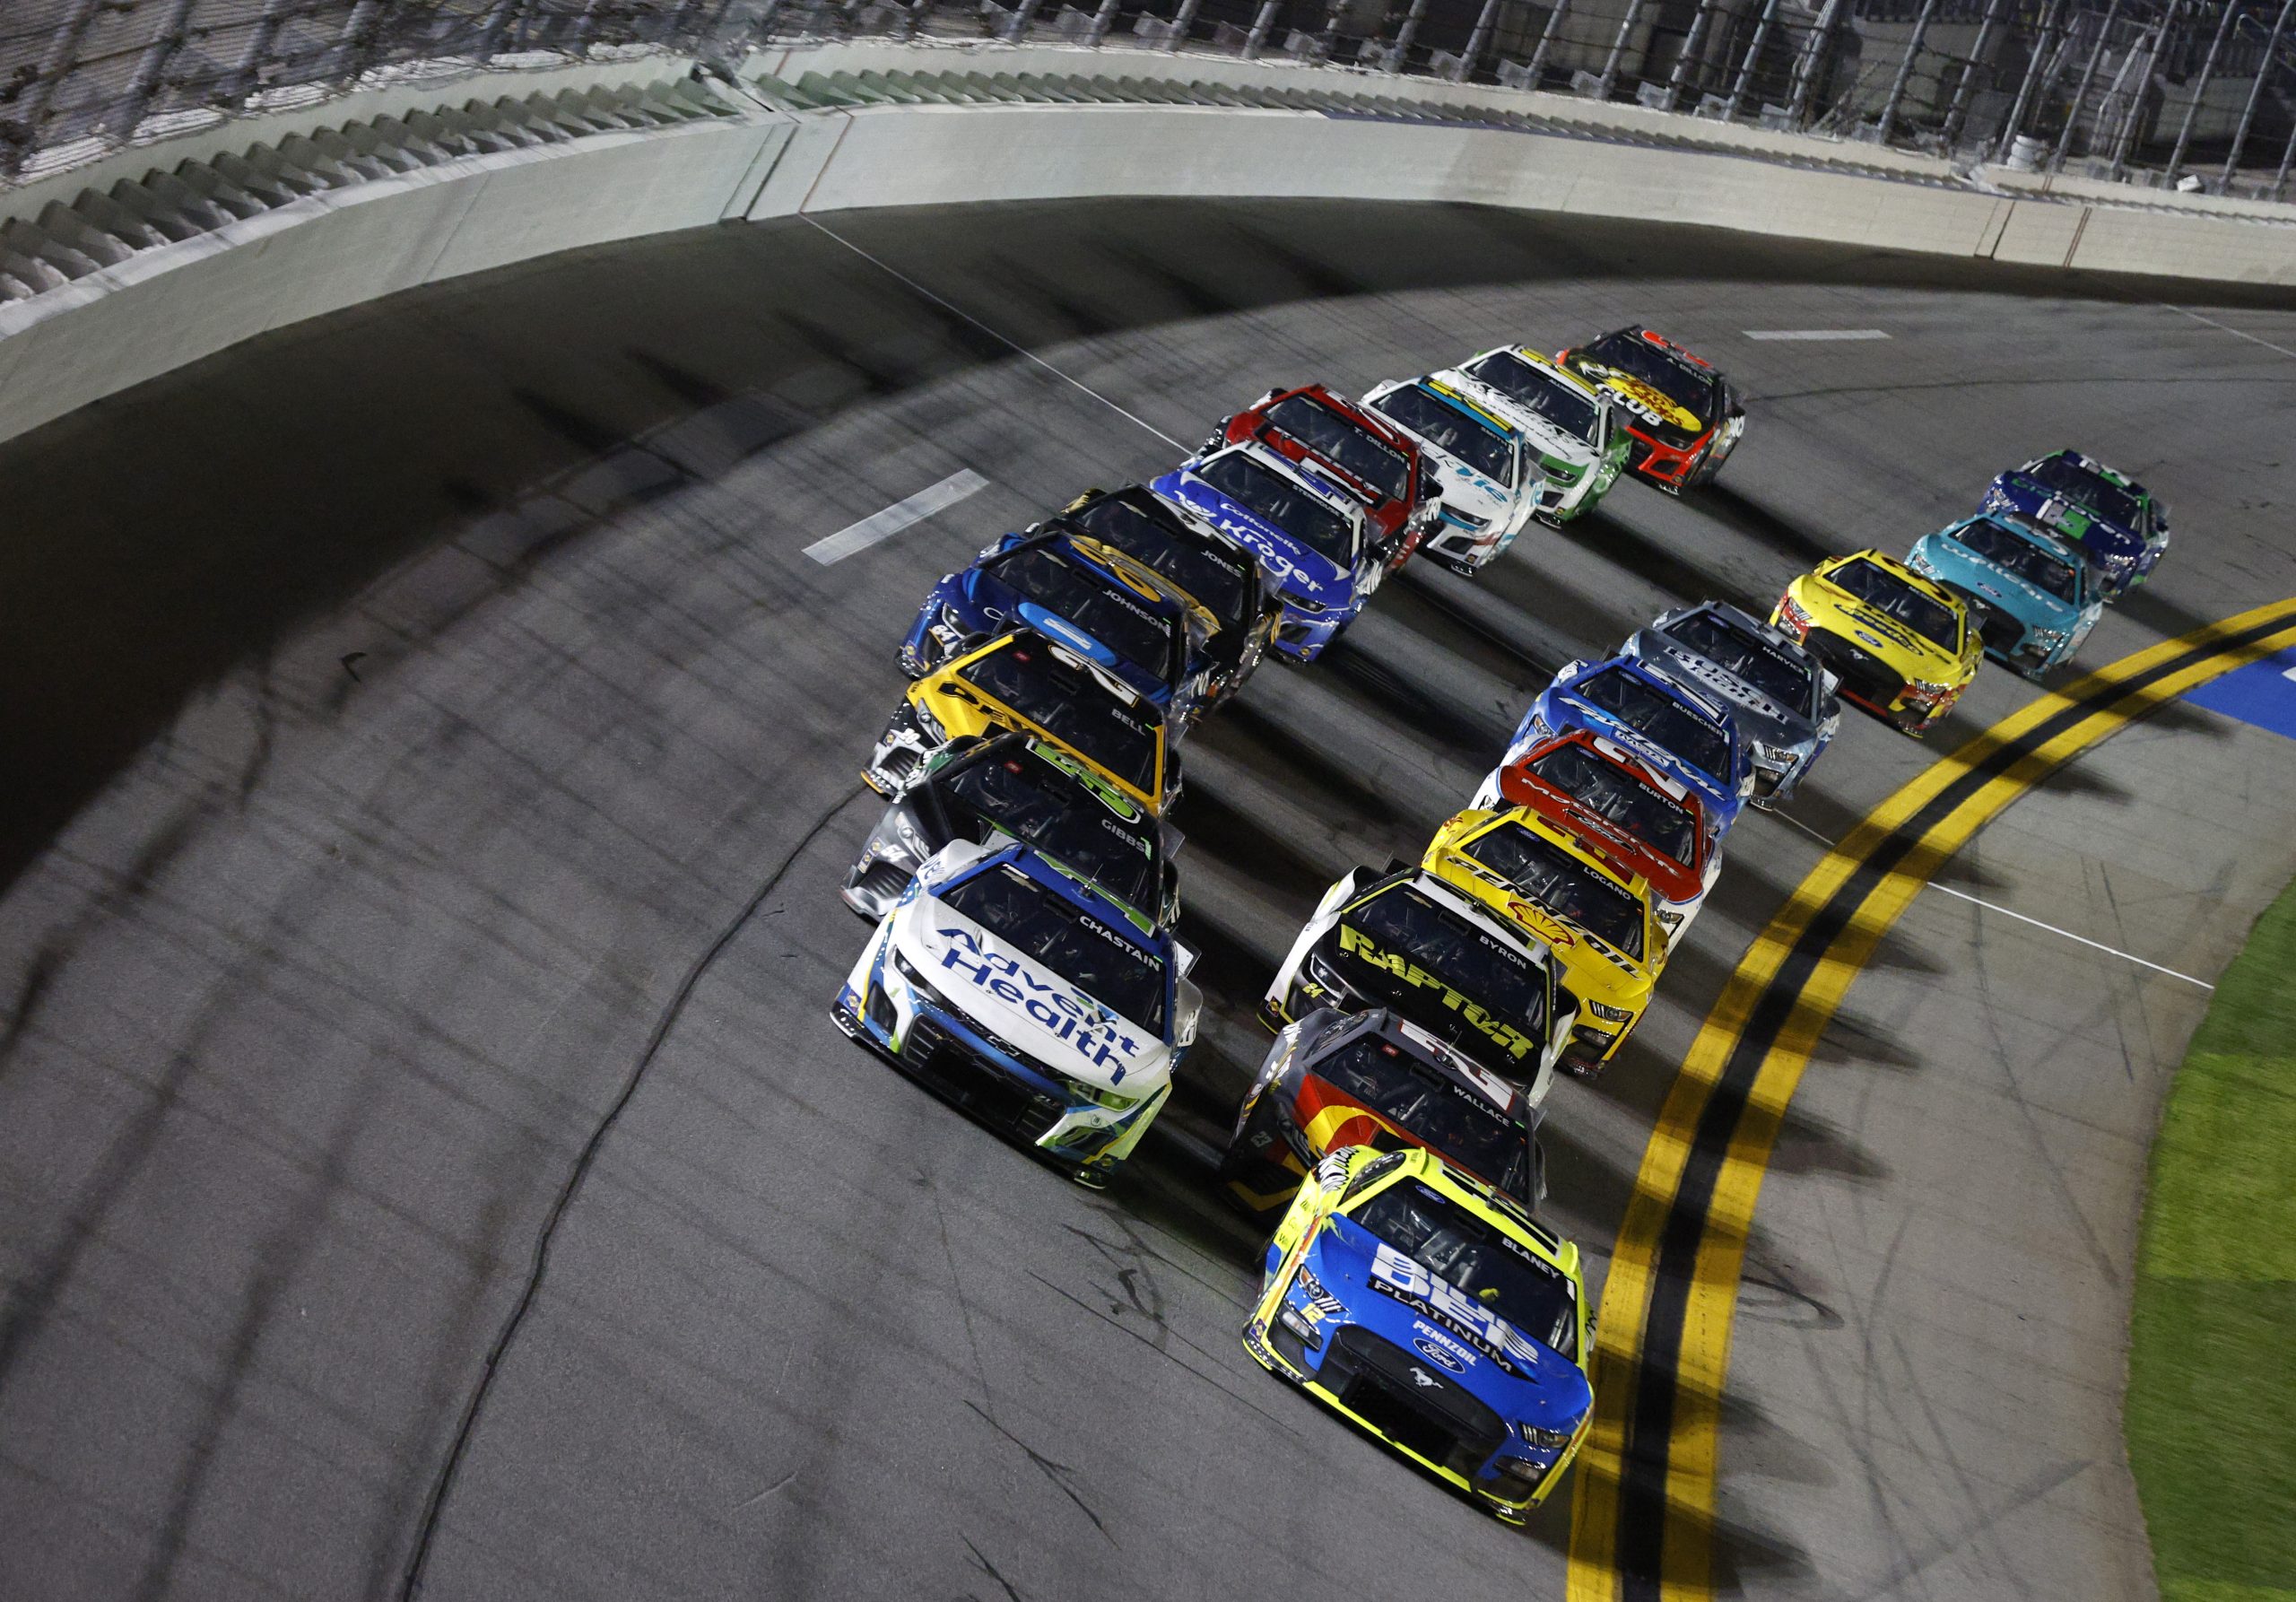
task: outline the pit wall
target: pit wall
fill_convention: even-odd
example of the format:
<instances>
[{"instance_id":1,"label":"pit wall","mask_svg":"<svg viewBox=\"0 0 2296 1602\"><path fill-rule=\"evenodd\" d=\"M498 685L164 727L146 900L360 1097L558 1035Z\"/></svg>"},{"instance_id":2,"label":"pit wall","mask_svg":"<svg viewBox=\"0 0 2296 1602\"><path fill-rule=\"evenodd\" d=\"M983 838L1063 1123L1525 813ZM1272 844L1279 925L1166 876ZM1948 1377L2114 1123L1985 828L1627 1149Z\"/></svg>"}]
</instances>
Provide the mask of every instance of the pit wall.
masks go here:
<instances>
[{"instance_id":1,"label":"pit wall","mask_svg":"<svg viewBox=\"0 0 2296 1602\"><path fill-rule=\"evenodd\" d=\"M157 246L30 298L0 303L0 440L248 338L397 292L573 248L723 222L857 208L1104 196L1309 197L1471 203L1548 213L1718 227L1805 239L2074 269L2296 287L2296 207L2170 207L2097 184L2013 192L1917 155L1535 93L1157 51L878 45L770 52L741 68L765 99L717 86L739 114L697 124L593 135L541 147L480 154L314 194L193 238ZM776 83L888 70L918 76L1036 74L1092 81L1272 86L1337 92L1321 109L1163 103L883 103L796 112L769 106ZM185 156L161 145L110 160L119 175L171 167ZM624 84L683 77L688 63L662 57L617 68ZM246 144L285 136L262 118L231 125ZM35 216L22 194L0 194L0 220ZM1473 121L1478 111L1536 119L1531 130ZM438 104L410 84L402 112ZM318 121L332 127L353 115L336 103Z\"/></svg>"}]
</instances>

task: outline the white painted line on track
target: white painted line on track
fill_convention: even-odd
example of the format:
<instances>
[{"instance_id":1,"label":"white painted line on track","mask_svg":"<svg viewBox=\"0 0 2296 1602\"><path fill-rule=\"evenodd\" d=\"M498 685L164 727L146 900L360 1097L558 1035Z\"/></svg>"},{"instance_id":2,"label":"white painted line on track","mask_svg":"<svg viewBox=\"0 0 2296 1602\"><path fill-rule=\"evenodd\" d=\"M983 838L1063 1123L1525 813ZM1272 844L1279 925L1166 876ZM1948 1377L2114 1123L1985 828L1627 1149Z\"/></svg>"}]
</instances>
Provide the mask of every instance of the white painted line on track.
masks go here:
<instances>
[{"instance_id":1,"label":"white painted line on track","mask_svg":"<svg viewBox=\"0 0 2296 1602\"><path fill-rule=\"evenodd\" d=\"M866 549L965 499L987 485L987 479L967 468L805 547L803 553L822 565L830 565Z\"/></svg>"},{"instance_id":2,"label":"white painted line on track","mask_svg":"<svg viewBox=\"0 0 2296 1602\"><path fill-rule=\"evenodd\" d=\"M1855 329L1746 330L1744 336L1755 341L1799 342L1863 341L1887 340L1892 336L1881 329L1863 328Z\"/></svg>"},{"instance_id":3,"label":"white painted line on track","mask_svg":"<svg viewBox=\"0 0 2296 1602\"><path fill-rule=\"evenodd\" d=\"M1923 885L1976 906L2059 936L2066 939L2122 959L2135 964L2213 992L2216 988L2213 984L2102 943L1935 881L1928 881ZM1780 811L1770 814L1831 850L1837 845L1817 831Z\"/></svg>"},{"instance_id":4,"label":"white painted line on track","mask_svg":"<svg viewBox=\"0 0 2296 1602\"><path fill-rule=\"evenodd\" d=\"M2229 326L2189 309L2161 301L2163 307L2218 330L2286 356L2296 358L2296 349L2292 349Z\"/></svg>"},{"instance_id":5,"label":"white painted line on track","mask_svg":"<svg viewBox=\"0 0 2296 1602\"><path fill-rule=\"evenodd\" d=\"M1188 447L1103 394L1048 362L998 330L906 275L874 255L852 243L810 215L800 213L805 222L920 295L965 320L1038 366L1094 399L1185 454L1190 454Z\"/></svg>"}]
</instances>

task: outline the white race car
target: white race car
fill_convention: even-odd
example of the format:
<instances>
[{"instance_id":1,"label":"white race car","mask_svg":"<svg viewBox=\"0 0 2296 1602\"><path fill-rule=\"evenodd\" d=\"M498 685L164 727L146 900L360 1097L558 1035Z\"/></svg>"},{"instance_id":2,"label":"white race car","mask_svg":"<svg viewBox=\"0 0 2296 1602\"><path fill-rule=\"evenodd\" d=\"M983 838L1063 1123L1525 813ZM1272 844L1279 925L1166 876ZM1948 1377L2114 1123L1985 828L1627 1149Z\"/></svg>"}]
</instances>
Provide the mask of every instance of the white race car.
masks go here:
<instances>
[{"instance_id":1,"label":"white race car","mask_svg":"<svg viewBox=\"0 0 2296 1602\"><path fill-rule=\"evenodd\" d=\"M1440 518L1423 537L1417 553L1461 575L1472 576L1502 553L1528 523L1545 492L1545 479L1521 431L1481 402L1437 377L1382 383L1366 393L1362 402L1411 438L1438 471L1441 488Z\"/></svg>"},{"instance_id":2,"label":"white race car","mask_svg":"<svg viewBox=\"0 0 2296 1602\"><path fill-rule=\"evenodd\" d=\"M1535 514L1542 521L1557 527L1590 510L1609 490L1622 470L1631 440L1604 397L1593 386L1537 351L1516 344L1482 353L1458 368L1432 375L1521 431L1547 482Z\"/></svg>"}]
</instances>

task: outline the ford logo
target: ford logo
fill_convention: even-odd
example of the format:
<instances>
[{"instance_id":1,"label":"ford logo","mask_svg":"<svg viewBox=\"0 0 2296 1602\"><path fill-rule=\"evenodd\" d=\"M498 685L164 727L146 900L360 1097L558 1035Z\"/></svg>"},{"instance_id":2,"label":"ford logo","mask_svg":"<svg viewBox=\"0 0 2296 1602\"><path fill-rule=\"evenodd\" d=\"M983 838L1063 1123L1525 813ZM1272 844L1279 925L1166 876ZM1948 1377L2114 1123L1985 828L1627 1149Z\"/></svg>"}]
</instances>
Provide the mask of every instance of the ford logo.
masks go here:
<instances>
[{"instance_id":1,"label":"ford logo","mask_svg":"<svg viewBox=\"0 0 2296 1602\"><path fill-rule=\"evenodd\" d=\"M1453 1373L1464 1373L1467 1365L1465 1361L1452 1352L1424 1337L1415 1337L1413 1342L1413 1348L1431 1361Z\"/></svg>"}]
</instances>

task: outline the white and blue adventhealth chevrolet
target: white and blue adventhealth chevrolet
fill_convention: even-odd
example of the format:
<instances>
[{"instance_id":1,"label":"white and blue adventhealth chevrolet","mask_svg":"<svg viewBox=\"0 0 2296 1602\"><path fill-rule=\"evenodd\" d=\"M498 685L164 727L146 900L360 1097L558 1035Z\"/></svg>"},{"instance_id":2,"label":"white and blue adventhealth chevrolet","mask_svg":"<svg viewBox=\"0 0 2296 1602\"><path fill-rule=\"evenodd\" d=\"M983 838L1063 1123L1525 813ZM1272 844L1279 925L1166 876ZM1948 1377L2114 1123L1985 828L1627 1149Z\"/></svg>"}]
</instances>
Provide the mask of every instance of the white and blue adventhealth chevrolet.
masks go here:
<instances>
[{"instance_id":1,"label":"white and blue adventhealth chevrolet","mask_svg":"<svg viewBox=\"0 0 2296 1602\"><path fill-rule=\"evenodd\" d=\"M1441 501L1439 518L1420 544L1419 553L1454 571L1471 578L1505 552L1528 523L1543 499L1546 483L1536 451L1527 446L1521 431L1443 375L1379 384L1365 393L1363 404L1410 437L1439 473Z\"/></svg>"},{"instance_id":2,"label":"white and blue adventhealth chevrolet","mask_svg":"<svg viewBox=\"0 0 2296 1602\"><path fill-rule=\"evenodd\" d=\"M1195 1037L1202 997L1184 975L1193 958L1169 936L1056 861L1021 845L953 841L924 865L863 952L833 1005L838 1026L940 1096L1096 1188L1105 1184L1169 1098L1174 1067Z\"/></svg>"},{"instance_id":3,"label":"white and blue adventhealth chevrolet","mask_svg":"<svg viewBox=\"0 0 2296 1602\"><path fill-rule=\"evenodd\" d=\"M1311 662L1352 620L1378 585L1394 549L1370 537L1361 503L1302 463L1295 463L1261 444L1248 442L1202 454L1151 483L1152 490L1183 516L1249 549L1284 606L1273 649L1294 661Z\"/></svg>"}]
</instances>

